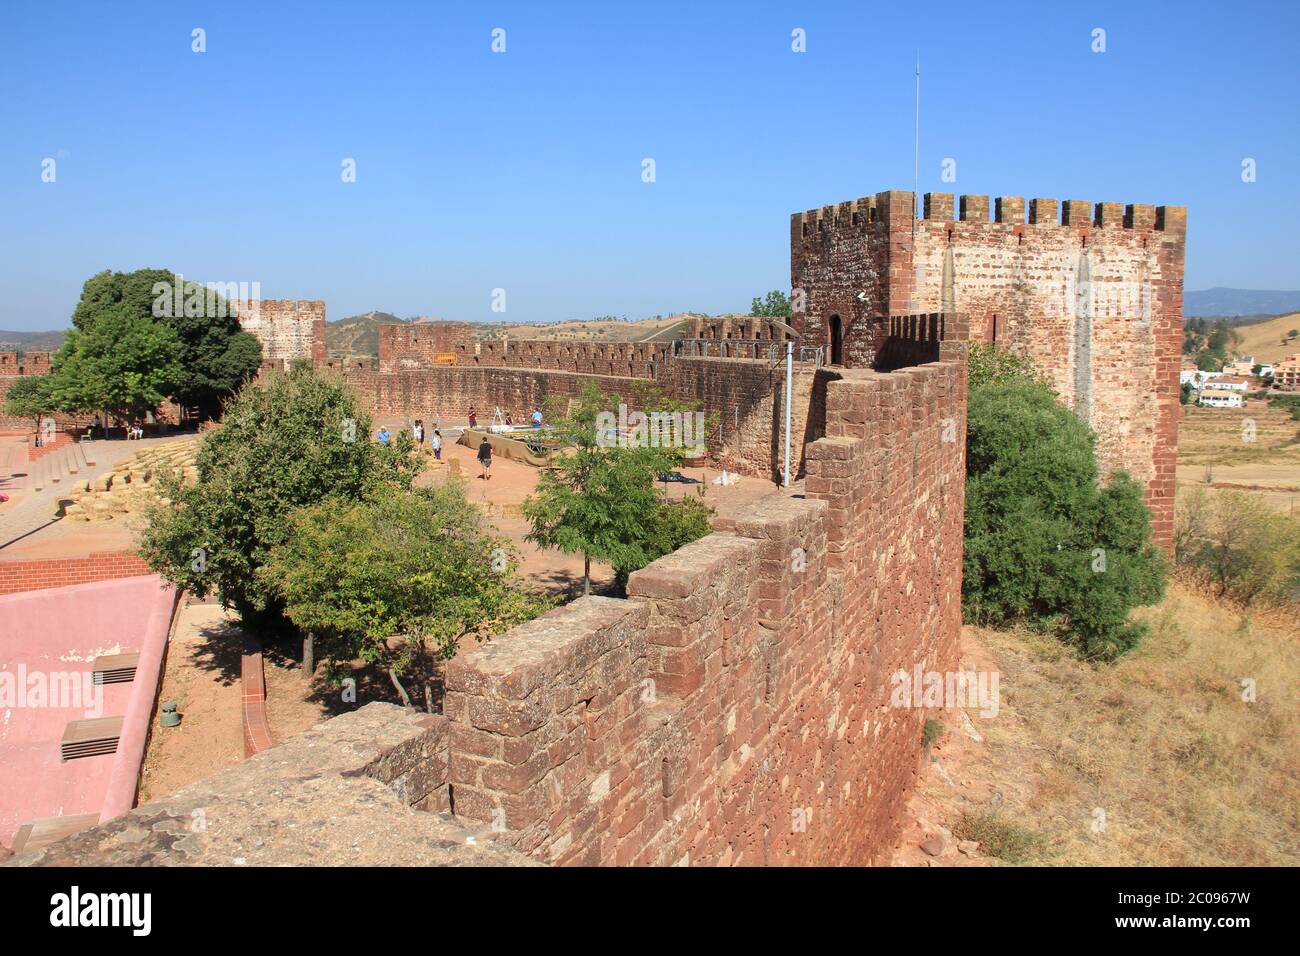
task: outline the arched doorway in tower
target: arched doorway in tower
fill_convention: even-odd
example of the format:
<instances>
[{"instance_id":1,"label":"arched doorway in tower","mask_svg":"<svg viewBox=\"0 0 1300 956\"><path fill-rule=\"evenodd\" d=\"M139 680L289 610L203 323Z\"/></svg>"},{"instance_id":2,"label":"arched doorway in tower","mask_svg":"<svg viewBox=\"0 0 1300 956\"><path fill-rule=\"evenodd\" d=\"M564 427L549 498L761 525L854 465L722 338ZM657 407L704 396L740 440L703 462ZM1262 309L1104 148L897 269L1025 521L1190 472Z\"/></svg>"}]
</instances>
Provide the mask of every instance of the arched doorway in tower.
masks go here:
<instances>
[{"instance_id":1,"label":"arched doorway in tower","mask_svg":"<svg viewBox=\"0 0 1300 956\"><path fill-rule=\"evenodd\" d=\"M838 366L843 364L843 331L841 317L837 314L832 314L829 319L830 351L830 359L829 364Z\"/></svg>"}]
</instances>

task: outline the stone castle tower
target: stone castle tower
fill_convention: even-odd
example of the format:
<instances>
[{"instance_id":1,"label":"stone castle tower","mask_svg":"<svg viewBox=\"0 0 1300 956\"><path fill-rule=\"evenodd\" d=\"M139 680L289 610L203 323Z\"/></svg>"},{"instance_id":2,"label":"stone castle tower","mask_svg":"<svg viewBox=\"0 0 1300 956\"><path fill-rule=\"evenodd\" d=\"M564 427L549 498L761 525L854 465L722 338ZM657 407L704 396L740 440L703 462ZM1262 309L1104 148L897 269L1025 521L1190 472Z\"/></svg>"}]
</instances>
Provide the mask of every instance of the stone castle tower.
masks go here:
<instances>
[{"instance_id":1,"label":"stone castle tower","mask_svg":"<svg viewBox=\"0 0 1300 956\"><path fill-rule=\"evenodd\" d=\"M972 339L990 342L1030 359L1067 403L1095 430L1103 472L1124 469L1144 484L1156 539L1166 549L1172 542L1186 218L1186 207L1047 199L996 198L991 222L989 196L962 195L956 210L952 193L926 193L922 218L916 218L913 192L890 191L791 215L791 284L803 306L792 319L805 344L825 344L831 365L873 367L889 334L889 317L940 312L962 316Z\"/></svg>"}]
</instances>

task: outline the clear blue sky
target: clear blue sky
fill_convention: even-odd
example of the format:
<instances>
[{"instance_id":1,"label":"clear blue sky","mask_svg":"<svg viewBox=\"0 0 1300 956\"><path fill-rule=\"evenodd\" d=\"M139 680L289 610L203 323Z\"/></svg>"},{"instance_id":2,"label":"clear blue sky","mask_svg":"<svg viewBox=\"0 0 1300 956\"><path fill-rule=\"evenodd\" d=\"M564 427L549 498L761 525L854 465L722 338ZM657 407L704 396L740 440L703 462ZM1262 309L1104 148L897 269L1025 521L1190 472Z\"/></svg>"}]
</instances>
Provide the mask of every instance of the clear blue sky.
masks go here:
<instances>
[{"instance_id":1,"label":"clear blue sky","mask_svg":"<svg viewBox=\"0 0 1300 956\"><path fill-rule=\"evenodd\" d=\"M788 284L789 213L913 183L913 57L923 57L920 189L1188 205L1187 287L1300 288L1300 17L1295 3L762 4L324 3L8 3L0 19L0 329L65 328L84 279L101 269L170 268L202 281L259 281L264 298L325 298L331 320L373 309L454 319L523 321L745 309L753 295ZM506 29L507 53L491 53L491 30ZM491 291L507 289L507 313L491 312ZM957 160L957 183L940 182L941 162ZM190 51L194 27L206 29L207 53ZM1242 183L1241 161L1256 159L1258 182ZM56 183L40 182L45 157L56 158ZM794 28L806 30L807 53L790 51ZM357 163L357 183L341 182L341 162ZM641 182L645 157L656 160L657 182ZM1106 29L1106 53L1090 51L1096 27Z\"/></svg>"}]
</instances>

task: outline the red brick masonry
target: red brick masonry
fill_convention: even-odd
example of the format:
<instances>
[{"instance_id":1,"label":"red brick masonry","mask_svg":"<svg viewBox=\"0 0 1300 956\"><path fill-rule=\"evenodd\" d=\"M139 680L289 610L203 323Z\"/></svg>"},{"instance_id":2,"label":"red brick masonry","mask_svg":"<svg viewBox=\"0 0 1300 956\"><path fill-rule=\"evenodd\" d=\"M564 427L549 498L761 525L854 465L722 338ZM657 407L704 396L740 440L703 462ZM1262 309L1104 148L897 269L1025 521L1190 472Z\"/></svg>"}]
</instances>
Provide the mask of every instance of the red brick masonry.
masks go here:
<instances>
[{"instance_id":1,"label":"red brick masonry","mask_svg":"<svg viewBox=\"0 0 1300 956\"><path fill-rule=\"evenodd\" d=\"M5 594L65 586L103 580L147 575L152 573L142 558L128 552L98 552L86 557L27 561L0 561L0 594Z\"/></svg>"}]
</instances>

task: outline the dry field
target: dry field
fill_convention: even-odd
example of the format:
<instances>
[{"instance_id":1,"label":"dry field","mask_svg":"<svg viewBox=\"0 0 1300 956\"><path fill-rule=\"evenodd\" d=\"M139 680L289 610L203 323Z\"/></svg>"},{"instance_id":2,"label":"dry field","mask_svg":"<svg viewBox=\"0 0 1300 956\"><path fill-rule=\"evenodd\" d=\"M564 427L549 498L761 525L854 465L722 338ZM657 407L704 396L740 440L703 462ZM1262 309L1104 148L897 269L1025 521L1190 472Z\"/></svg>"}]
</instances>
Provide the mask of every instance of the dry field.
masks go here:
<instances>
[{"instance_id":1,"label":"dry field","mask_svg":"<svg viewBox=\"0 0 1300 956\"><path fill-rule=\"evenodd\" d=\"M1176 584L1165 601L1145 613L1152 630L1139 649L1111 666L1082 663L1057 640L1039 635L965 628L962 647L967 666L1000 671L1000 708L995 718L945 713L943 730L910 808L914 823L895 856L895 862L964 865L1002 861L1059 865L1300 865L1300 750L1294 728L1300 712L1295 689L1300 681L1300 653L1291 621L1244 615ZM920 853L916 844L936 832L949 847L935 859ZM957 854L956 840L979 839L979 853ZM1254 680L1254 702L1244 700L1247 679Z\"/></svg>"},{"instance_id":2,"label":"dry field","mask_svg":"<svg viewBox=\"0 0 1300 956\"><path fill-rule=\"evenodd\" d=\"M1180 488L1206 484L1213 490L1229 489L1256 493L1277 510L1300 517L1300 423L1285 411L1261 405L1241 409L1220 409L1186 406L1179 427L1177 481Z\"/></svg>"}]
</instances>

